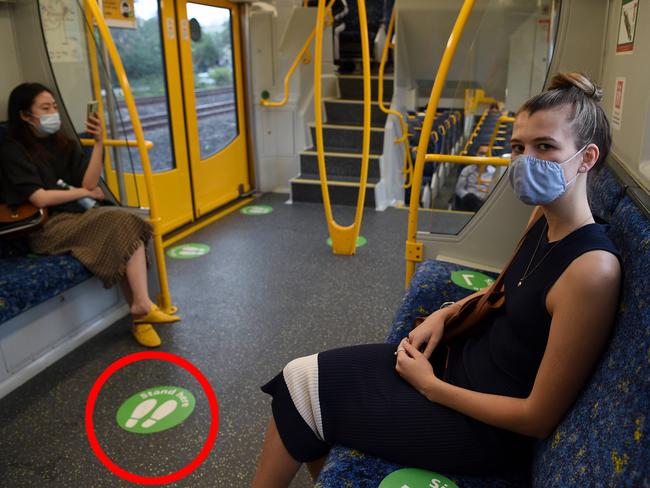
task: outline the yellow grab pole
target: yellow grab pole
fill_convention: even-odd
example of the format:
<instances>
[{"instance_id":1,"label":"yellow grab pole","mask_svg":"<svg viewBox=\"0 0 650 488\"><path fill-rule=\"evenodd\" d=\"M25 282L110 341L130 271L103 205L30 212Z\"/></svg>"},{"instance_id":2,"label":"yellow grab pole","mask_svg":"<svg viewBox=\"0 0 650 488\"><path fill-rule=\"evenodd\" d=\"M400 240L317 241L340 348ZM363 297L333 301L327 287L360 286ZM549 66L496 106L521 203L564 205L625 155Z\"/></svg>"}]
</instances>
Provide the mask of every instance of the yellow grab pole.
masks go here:
<instances>
[{"instance_id":1,"label":"yellow grab pole","mask_svg":"<svg viewBox=\"0 0 650 488\"><path fill-rule=\"evenodd\" d=\"M107 133L105 125L104 105L101 93L101 84L97 54L97 47L96 49L94 34L92 30L92 17L86 12L85 32L88 45L89 58L91 70L91 75L92 87L95 99L98 103L98 114L100 121L103 134ZM108 180L111 173L111 167L110 152L106 150L104 157L104 172ZM118 187L117 182L114 187Z\"/></svg>"},{"instance_id":2,"label":"yellow grab pole","mask_svg":"<svg viewBox=\"0 0 650 488\"><path fill-rule=\"evenodd\" d=\"M124 140L106 139L102 142L105 146L114 147L138 147L138 141L128 140ZM81 138L80 141L83 146L90 146L94 145L94 139ZM154 146L153 142L146 140L145 143L145 147L148 149L152 149Z\"/></svg>"},{"instance_id":3,"label":"yellow grab pole","mask_svg":"<svg viewBox=\"0 0 650 488\"><path fill-rule=\"evenodd\" d=\"M280 107L287 104L289 97L289 82L301 61L305 64L308 64L311 60L309 56L309 47L315 36L316 28L314 28L305 42L302 48L298 53L291 66L284 78L284 95L282 101L275 102L265 99L261 99L260 104L266 107ZM327 6L328 18L331 17L331 9L335 1L336 0L330 0L330 2Z\"/></svg>"},{"instance_id":4,"label":"yellow grab pole","mask_svg":"<svg viewBox=\"0 0 650 488\"><path fill-rule=\"evenodd\" d=\"M409 210L407 238L406 243L406 275L405 286L407 287L414 272L416 262L422 261L422 244L417 242L418 208L419 210L420 189L422 182L423 172L428 143L433 124L434 118L445 81L459 41L475 2L475 0L464 0L464 1L442 57L428 103L418 146L411 191Z\"/></svg>"},{"instance_id":5,"label":"yellow grab pole","mask_svg":"<svg viewBox=\"0 0 650 488\"><path fill-rule=\"evenodd\" d=\"M378 73L378 101L379 107L384 113L398 117L400 124L402 136L393 141L397 144L404 143L404 162L403 166L404 182L403 187L408 189L411 185L412 179L413 164L408 137L408 128L401 113L392 109L385 107L383 97L384 86L383 86L385 66L388 56L389 49L394 47L392 40L396 16L396 9L393 9L390 20L386 36L386 42L385 42Z\"/></svg>"},{"instance_id":6,"label":"yellow grab pole","mask_svg":"<svg viewBox=\"0 0 650 488\"><path fill-rule=\"evenodd\" d=\"M161 291L159 305L164 312L173 313L176 309L171 302L160 225L160 219L156 199L150 162L142 127L129 82L117 49L101 12L95 0L84 0L84 5L96 22L100 34L105 44L114 67L116 76L123 91L125 101L127 106L138 145L139 153L141 159L150 208L150 219L153 229L153 241L160 287Z\"/></svg>"},{"instance_id":7,"label":"yellow grab pole","mask_svg":"<svg viewBox=\"0 0 650 488\"><path fill-rule=\"evenodd\" d=\"M352 255L356 252L356 242L360 229L367 183L368 163L369 159L371 108L370 63L368 33L365 0L358 0L359 22L361 30L364 93L363 106L364 116L361 171L359 193L354 223L349 226L341 226L334 221L329 194L324 152L322 104L322 54L325 19L325 0L319 0L317 16L314 69L314 97L316 145L323 200L329 232L332 240L332 249L335 254Z\"/></svg>"},{"instance_id":8,"label":"yellow grab pole","mask_svg":"<svg viewBox=\"0 0 650 488\"><path fill-rule=\"evenodd\" d=\"M510 164L510 159L506 158L489 156L487 157L458 155L440 154L426 154L425 159L425 163L436 162L440 162L456 164L473 164L484 165L489 164L495 166L506 166Z\"/></svg>"}]
</instances>

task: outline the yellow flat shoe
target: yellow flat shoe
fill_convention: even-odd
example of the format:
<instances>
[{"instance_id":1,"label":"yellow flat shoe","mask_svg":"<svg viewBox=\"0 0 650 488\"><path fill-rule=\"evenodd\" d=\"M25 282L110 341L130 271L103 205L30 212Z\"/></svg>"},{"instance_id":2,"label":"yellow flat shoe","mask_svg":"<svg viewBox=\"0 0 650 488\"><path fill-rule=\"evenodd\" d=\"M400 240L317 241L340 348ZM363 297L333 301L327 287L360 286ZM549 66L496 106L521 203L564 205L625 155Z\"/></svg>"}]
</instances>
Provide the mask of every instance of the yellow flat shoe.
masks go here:
<instances>
[{"instance_id":1,"label":"yellow flat shoe","mask_svg":"<svg viewBox=\"0 0 650 488\"><path fill-rule=\"evenodd\" d=\"M139 324L133 326L132 332L135 339L139 344L145 347L151 347L149 348L157 347L161 345L161 341L159 336L151 324Z\"/></svg>"},{"instance_id":2,"label":"yellow flat shoe","mask_svg":"<svg viewBox=\"0 0 650 488\"><path fill-rule=\"evenodd\" d=\"M149 312L149 313L142 317L134 320L134 324L153 323L172 323L181 320L180 317L164 313L158 306L152 304L152 307Z\"/></svg>"}]
</instances>

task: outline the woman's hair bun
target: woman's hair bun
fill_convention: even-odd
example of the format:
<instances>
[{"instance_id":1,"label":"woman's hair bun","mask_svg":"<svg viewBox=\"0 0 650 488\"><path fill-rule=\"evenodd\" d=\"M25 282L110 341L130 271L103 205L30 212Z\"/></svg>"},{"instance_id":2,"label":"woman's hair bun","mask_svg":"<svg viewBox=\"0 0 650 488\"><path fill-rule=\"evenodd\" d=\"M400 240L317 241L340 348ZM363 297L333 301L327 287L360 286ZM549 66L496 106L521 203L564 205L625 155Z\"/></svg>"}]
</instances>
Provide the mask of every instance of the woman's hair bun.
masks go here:
<instances>
[{"instance_id":1,"label":"woman's hair bun","mask_svg":"<svg viewBox=\"0 0 650 488\"><path fill-rule=\"evenodd\" d=\"M592 99L596 102L599 102L603 96L603 90L590 79L589 77L582 73L576 72L566 72L556 74L551 80L547 90L552 90L556 89L561 90L567 90L574 87L584 93L587 97Z\"/></svg>"}]
</instances>

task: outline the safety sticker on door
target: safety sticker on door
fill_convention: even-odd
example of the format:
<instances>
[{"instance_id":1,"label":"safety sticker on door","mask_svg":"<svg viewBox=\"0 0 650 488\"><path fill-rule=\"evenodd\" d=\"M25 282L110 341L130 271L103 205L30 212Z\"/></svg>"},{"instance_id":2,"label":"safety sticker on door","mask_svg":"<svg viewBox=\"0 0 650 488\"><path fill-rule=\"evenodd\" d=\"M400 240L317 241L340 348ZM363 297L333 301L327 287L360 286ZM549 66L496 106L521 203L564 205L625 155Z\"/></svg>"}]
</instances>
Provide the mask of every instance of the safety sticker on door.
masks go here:
<instances>
[{"instance_id":1,"label":"safety sticker on door","mask_svg":"<svg viewBox=\"0 0 650 488\"><path fill-rule=\"evenodd\" d=\"M119 426L129 432L141 434L149 434L163 431L179 425L189 417L195 408L195 398L188 390L174 386L159 386L142 391L132 396L123 403L117 412L116 419Z\"/></svg>"}]
</instances>

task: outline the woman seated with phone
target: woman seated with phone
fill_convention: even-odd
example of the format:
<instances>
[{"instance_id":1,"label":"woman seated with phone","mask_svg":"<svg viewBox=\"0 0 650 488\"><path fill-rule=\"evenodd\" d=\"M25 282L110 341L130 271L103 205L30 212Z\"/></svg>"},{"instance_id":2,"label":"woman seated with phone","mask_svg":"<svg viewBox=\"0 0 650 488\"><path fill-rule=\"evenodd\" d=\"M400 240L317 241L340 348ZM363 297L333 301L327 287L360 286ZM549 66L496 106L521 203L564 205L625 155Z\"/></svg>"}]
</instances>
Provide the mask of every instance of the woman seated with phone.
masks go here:
<instances>
[{"instance_id":1,"label":"woman seated with phone","mask_svg":"<svg viewBox=\"0 0 650 488\"><path fill-rule=\"evenodd\" d=\"M100 202L105 198L102 189L98 186L102 172L103 140L101 124L96 112L96 102L90 102L86 128L95 141L90 158L85 157L78 143L68 138L61 129L61 122L56 100L49 88L37 83L25 83L16 87L9 96L8 113L9 134L0 159L5 180L3 187L7 204L15 206L28 202L39 208L48 208L50 217L44 226L28 235L28 243L32 252L47 255L71 254L103 282L105 288L120 283L134 320L132 332L137 342L146 347L160 346L160 338L151 324L176 322L181 318L162 312L149 298L147 283L147 265L145 247L151 236L151 225L136 215L118 207L88 205L88 198Z\"/></svg>"}]
</instances>

